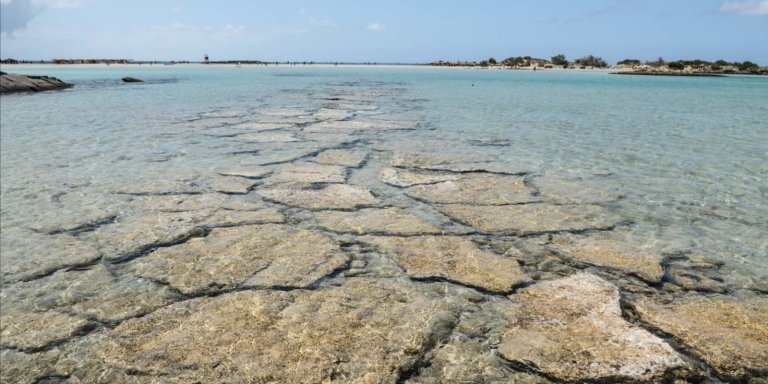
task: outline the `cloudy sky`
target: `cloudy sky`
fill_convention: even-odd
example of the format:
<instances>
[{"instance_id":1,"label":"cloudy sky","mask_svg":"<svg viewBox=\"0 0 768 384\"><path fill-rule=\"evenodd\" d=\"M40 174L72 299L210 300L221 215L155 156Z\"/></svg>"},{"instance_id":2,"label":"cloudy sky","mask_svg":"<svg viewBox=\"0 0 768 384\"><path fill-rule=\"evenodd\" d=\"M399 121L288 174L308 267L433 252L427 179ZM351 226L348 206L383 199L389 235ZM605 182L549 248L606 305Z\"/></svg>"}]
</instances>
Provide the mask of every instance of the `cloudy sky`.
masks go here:
<instances>
[{"instance_id":1,"label":"cloudy sky","mask_svg":"<svg viewBox=\"0 0 768 384\"><path fill-rule=\"evenodd\" d=\"M231 59L405 62L494 58L522 55L546 57L562 53L570 59L593 53L613 62L627 58L652 59L661 56L667 59L700 58L706 59L749 60L768 66L768 0L454 0L291 0L269 1L233 0L1 0L0 57L36 60L58 57L117 57L141 60L201 60L205 53L215 60Z\"/></svg>"}]
</instances>

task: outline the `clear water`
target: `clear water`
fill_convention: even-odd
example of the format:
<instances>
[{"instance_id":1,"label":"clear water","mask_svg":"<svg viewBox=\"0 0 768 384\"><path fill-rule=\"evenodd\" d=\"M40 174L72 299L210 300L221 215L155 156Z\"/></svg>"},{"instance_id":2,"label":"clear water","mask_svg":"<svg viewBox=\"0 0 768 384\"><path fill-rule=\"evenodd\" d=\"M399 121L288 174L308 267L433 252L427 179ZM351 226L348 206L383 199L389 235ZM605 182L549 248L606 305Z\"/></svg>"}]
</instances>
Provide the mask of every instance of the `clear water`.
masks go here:
<instances>
[{"instance_id":1,"label":"clear water","mask_svg":"<svg viewBox=\"0 0 768 384\"><path fill-rule=\"evenodd\" d=\"M737 285L749 287L768 278L768 77L682 78L617 76L599 72L514 71L389 67L205 67L162 66L85 68L40 66L12 66L3 71L56 76L77 86L62 92L4 96L0 99L3 253L12 252L25 240L12 238L15 228L27 228L59 218L85 216L92 211L118 209L123 202L110 192L117 185L148 180L205 178L219 168L243 162L230 150L231 138L212 138L190 125L189 120L209 111L240 111L246 114L263 107L314 107L325 90L356 86L390 93L379 101L379 111L402 112L424 119L428 129L377 135L381 147L488 156L533 174L573 179L624 196L611 207L633 223L630 235L673 252L695 252L725 261L730 278ZM121 84L123 75L151 80L141 84Z\"/></svg>"}]
</instances>

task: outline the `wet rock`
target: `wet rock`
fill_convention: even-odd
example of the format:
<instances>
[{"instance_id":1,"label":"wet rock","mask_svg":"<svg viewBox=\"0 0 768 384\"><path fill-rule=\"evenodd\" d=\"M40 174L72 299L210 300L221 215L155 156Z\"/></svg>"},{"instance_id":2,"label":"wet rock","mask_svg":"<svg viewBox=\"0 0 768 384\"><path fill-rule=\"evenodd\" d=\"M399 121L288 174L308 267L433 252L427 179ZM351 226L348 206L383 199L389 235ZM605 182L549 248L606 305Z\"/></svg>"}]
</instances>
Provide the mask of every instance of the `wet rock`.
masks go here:
<instances>
[{"instance_id":1,"label":"wet rock","mask_svg":"<svg viewBox=\"0 0 768 384\"><path fill-rule=\"evenodd\" d=\"M140 316L171 302L177 298L167 288L131 275L122 274L113 276L102 263L85 270L60 271L40 280L15 284L4 288L0 294L3 304L3 311L7 313L27 313L52 310L64 311L103 322L116 322L127 318Z\"/></svg>"},{"instance_id":2,"label":"wet rock","mask_svg":"<svg viewBox=\"0 0 768 384\"><path fill-rule=\"evenodd\" d=\"M460 179L459 175L447 173L427 172L414 172L406 169L388 168L390 167L381 169L378 176L381 181L387 184L399 187L407 187L424 184L431 184L448 181L455 181Z\"/></svg>"},{"instance_id":3,"label":"wet rock","mask_svg":"<svg viewBox=\"0 0 768 384\"><path fill-rule=\"evenodd\" d=\"M86 319L51 311L39 313L32 313L28 312L20 313L4 314L0 316L0 348L12 348L27 351L33 351L43 349L50 345L63 341L84 331L93 326Z\"/></svg>"},{"instance_id":4,"label":"wet rock","mask_svg":"<svg viewBox=\"0 0 768 384\"><path fill-rule=\"evenodd\" d=\"M305 230L294 230L282 225L265 225L215 229L206 237L192 239L182 244L156 250L144 257L133 262L131 268L136 274L169 284L186 294L198 293L210 288L221 289L236 287L242 284L257 286L305 287L347 263L348 257L341 253L337 244L324 236Z\"/></svg>"},{"instance_id":5,"label":"wet rock","mask_svg":"<svg viewBox=\"0 0 768 384\"><path fill-rule=\"evenodd\" d=\"M50 235L44 235L18 228L2 228L3 249L0 253L0 276L3 284L40 277L67 266L82 265L94 262L100 258L101 254L96 247L68 234Z\"/></svg>"},{"instance_id":6,"label":"wet rock","mask_svg":"<svg viewBox=\"0 0 768 384\"><path fill-rule=\"evenodd\" d=\"M142 180L132 182L123 186L115 188L114 193L140 196L147 195L164 195L187 194L198 194L204 191L196 182L180 180Z\"/></svg>"},{"instance_id":7,"label":"wet rock","mask_svg":"<svg viewBox=\"0 0 768 384\"><path fill-rule=\"evenodd\" d=\"M549 202L561 204L597 204L617 200L619 195L611 192L604 188L599 188L594 181L590 182L583 180L572 180L546 176L533 179L531 184L540 194L543 199Z\"/></svg>"},{"instance_id":8,"label":"wet rock","mask_svg":"<svg viewBox=\"0 0 768 384\"><path fill-rule=\"evenodd\" d=\"M281 123L259 122L245 122L243 123L237 124L232 127L240 130L244 133L251 132L256 132L290 128L294 126L294 124L288 123Z\"/></svg>"},{"instance_id":9,"label":"wet rock","mask_svg":"<svg viewBox=\"0 0 768 384\"><path fill-rule=\"evenodd\" d=\"M58 78L46 76L36 76L16 74L11 74L3 72L0 76L0 94L23 92L39 92L44 91L65 89L74 86L64 82Z\"/></svg>"},{"instance_id":10,"label":"wet rock","mask_svg":"<svg viewBox=\"0 0 768 384\"><path fill-rule=\"evenodd\" d=\"M137 212L133 215L121 218L114 224L100 228L95 231L80 236L91 241L95 242L107 261L118 262L135 257L157 246L173 244L195 236L200 236L203 232L200 228L205 227L228 226L246 224L283 222L284 216L273 208L254 211L206 210L179 212Z\"/></svg>"},{"instance_id":11,"label":"wet rock","mask_svg":"<svg viewBox=\"0 0 768 384\"><path fill-rule=\"evenodd\" d=\"M245 133L237 136L237 140L241 141L263 143L283 143L301 141L292 134L287 132L280 132L266 131L268 132L249 133Z\"/></svg>"},{"instance_id":12,"label":"wet rock","mask_svg":"<svg viewBox=\"0 0 768 384\"><path fill-rule=\"evenodd\" d=\"M453 339L448 343L438 348L431 357L429 366L421 369L418 375L406 381L406 383L421 384L460 383L504 383L527 384L547 384L551 382L541 377L526 373L516 372L503 365L493 351L476 340L464 338Z\"/></svg>"},{"instance_id":13,"label":"wet rock","mask_svg":"<svg viewBox=\"0 0 768 384\"><path fill-rule=\"evenodd\" d=\"M352 133L365 131L373 129L374 125L370 122L358 120L346 120L342 121L323 121L312 124L304 128L303 132L311 133L320 132L331 132L340 133L347 132Z\"/></svg>"},{"instance_id":14,"label":"wet rock","mask_svg":"<svg viewBox=\"0 0 768 384\"><path fill-rule=\"evenodd\" d=\"M657 382L669 370L684 367L684 361L667 343L649 332L630 324L621 317L618 288L591 274L580 273L567 278L539 283L509 297L515 304L508 314L510 323L499 347L500 356L514 363L543 373L550 377L564 381L596 381L603 380Z\"/></svg>"},{"instance_id":15,"label":"wet rock","mask_svg":"<svg viewBox=\"0 0 768 384\"><path fill-rule=\"evenodd\" d=\"M524 184L522 177L487 174L465 174L459 179L424 185L418 185L407 188L405 193L411 197L431 203L464 203L480 205L496 205L513 204L534 202L538 200Z\"/></svg>"},{"instance_id":16,"label":"wet rock","mask_svg":"<svg viewBox=\"0 0 768 384\"><path fill-rule=\"evenodd\" d=\"M660 282L664 272L661 265L662 259L660 255L645 251L638 247L605 239L572 237L560 236L553 241L551 247L562 255L584 263L618 269L637 276L644 280L655 283Z\"/></svg>"},{"instance_id":17,"label":"wet rock","mask_svg":"<svg viewBox=\"0 0 768 384\"><path fill-rule=\"evenodd\" d=\"M246 291L190 300L169 306L142 318L128 321L116 327L104 344L96 349L97 358L108 368L130 368L148 375L173 377L181 381L220 382L395 382L401 372L408 371L430 347L448 334L456 318L436 296L405 282L382 280L351 279L342 286L312 291ZM94 380L100 372L89 372L82 381Z\"/></svg>"},{"instance_id":18,"label":"wet rock","mask_svg":"<svg viewBox=\"0 0 768 384\"><path fill-rule=\"evenodd\" d=\"M257 210L266 208L263 204L247 201L223 194L217 193L207 193L198 195L154 195L137 197L133 202L135 207L140 210L145 211L172 212L182 212L186 211L224 209L229 210Z\"/></svg>"},{"instance_id":19,"label":"wet rock","mask_svg":"<svg viewBox=\"0 0 768 384\"><path fill-rule=\"evenodd\" d=\"M345 183L347 175L347 169L341 166L311 163L301 163L297 164L290 164L282 166L275 174L266 179L265 184L289 183L293 182L300 183Z\"/></svg>"},{"instance_id":20,"label":"wet rock","mask_svg":"<svg viewBox=\"0 0 768 384\"><path fill-rule=\"evenodd\" d=\"M440 228L402 209L396 208L386 208L382 209L370 208L351 212L341 211L320 211L315 213L319 226L332 231L361 234L383 234L412 235L430 233L441 233Z\"/></svg>"},{"instance_id":21,"label":"wet rock","mask_svg":"<svg viewBox=\"0 0 768 384\"><path fill-rule=\"evenodd\" d=\"M36 384L46 382L37 379L56 375L58 372L53 368L59 355L58 351L47 351L35 353L26 353L11 349L4 349L0 351L0 382L5 383Z\"/></svg>"},{"instance_id":22,"label":"wet rock","mask_svg":"<svg viewBox=\"0 0 768 384\"><path fill-rule=\"evenodd\" d=\"M232 176L248 178L253 179L259 179L264 177L272 173L274 171L270 168L261 166L249 166L247 167L239 167L223 169L218 172L220 175L227 176Z\"/></svg>"},{"instance_id":23,"label":"wet rock","mask_svg":"<svg viewBox=\"0 0 768 384\"><path fill-rule=\"evenodd\" d=\"M282 149L266 150L261 152L256 156L248 156L247 165L269 165L285 163L289 162L312 155L318 151L318 147L314 146L299 147L297 148L292 147L288 149Z\"/></svg>"},{"instance_id":24,"label":"wet rock","mask_svg":"<svg viewBox=\"0 0 768 384\"><path fill-rule=\"evenodd\" d=\"M139 79L127 76L122 78L122 81L127 83L131 83L144 82L144 81Z\"/></svg>"},{"instance_id":25,"label":"wet rock","mask_svg":"<svg viewBox=\"0 0 768 384\"><path fill-rule=\"evenodd\" d=\"M361 166L366 159L367 155L367 151L357 150L351 150L336 149L332 150L326 150L316 156L315 161L320 164L325 164L336 165L355 168Z\"/></svg>"},{"instance_id":26,"label":"wet rock","mask_svg":"<svg viewBox=\"0 0 768 384\"><path fill-rule=\"evenodd\" d=\"M220 110L218 111L213 111L201 113L200 112L199 116L204 119L217 118L234 118L243 117L247 115L247 113L243 111L233 110Z\"/></svg>"},{"instance_id":27,"label":"wet rock","mask_svg":"<svg viewBox=\"0 0 768 384\"><path fill-rule=\"evenodd\" d=\"M378 237L365 236L360 239L375 245L379 251L393 257L409 276L416 278L440 278L491 291L502 292L508 292L514 287L530 280L515 260L498 256L492 253L481 250L468 239L454 236Z\"/></svg>"},{"instance_id":28,"label":"wet rock","mask_svg":"<svg viewBox=\"0 0 768 384\"><path fill-rule=\"evenodd\" d=\"M765 376L768 371L768 302L764 296L739 300L730 297L713 295L708 297L702 296L691 296L668 302L656 301L646 297L637 298L631 302L643 322L650 324L675 337L694 350L698 356L714 368L722 376L734 380L757 376Z\"/></svg>"},{"instance_id":29,"label":"wet rock","mask_svg":"<svg viewBox=\"0 0 768 384\"><path fill-rule=\"evenodd\" d=\"M309 112L305 108L301 107L270 107L266 106L266 107L259 108L256 112L262 115L284 117L293 117L307 115Z\"/></svg>"},{"instance_id":30,"label":"wet rock","mask_svg":"<svg viewBox=\"0 0 768 384\"><path fill-rule=\"evenodd\" d=\"M390 166L401 168L415 168L427 170L448 171L461 173L468 172L486 172L506 174L523 174L528 173L527 171L517 168L512 165L499 162L494 159L487 156L473 155L460 156L434 153L413 153L395 152L390 161Z\"/></svg>"},{"instance_id":31,"label":"wet rock","mask_svg":"<svg viewBox=\"0 0 768 384\"><path fill-rule=\"evenodd\" d=\"M465 224L486 232L492 232L516 235L524 235L564 231L569 232L578 232L588 230L610 229L622 222L621 218L609 212L603 207L592 205L555 205L544 203L498 206L478 206L462 204L448 204L435 206L439 211Z\"/></svg>"},{"instance_id":32,"label":"wet rock","mask_svg":"<svg viewBox=\"0 0 768 384\"><path fill-rule=\"evenodd\" d=\"M236 177L217 177L219 178L214 178L208 182L208 186L214 191L227 194L247 194L256 184L256 182L248 178Z\"/></svg>"},{"instance_id":33,"label":"wet rock","mask_svg":"<svg viewBox=\"0 0 768 384\"><path fill-rule=\"evenodd\" d=\"M256 189L257 193L267 199L288 205L312 209L353 209L361 207L381 205L381 201L375 197L367 188L345 184L323 184L295 183L293 184L284 184Z\"/></svg>"},{"instance_id":34,"label":"wet rock","mask_svg":"<svg viewBox=\"0 0 768 384\"><path fill-rule=\"evenodd\" d=\"M319 120L341 120L346 119L352 116L352 113L345 109L337 109L321 108L311 116Z\"/></svg>"},{"instance_id":35,"label":"wet rock","mask_svg":"<svg viewBox=\"0 0 768 384\"><path fill-rule=\"evenodd\" d=\"M234 126L243 123L243 118L235 116L233 117L221 117L203 118L198 120L183 122L184 127L194 130L204 130L204 134L210 134L208 135L218 136L222 132L216 128L223 127L235 129ZM241 131L237 129L237 132Z\"/></svg>"}]
</instances>

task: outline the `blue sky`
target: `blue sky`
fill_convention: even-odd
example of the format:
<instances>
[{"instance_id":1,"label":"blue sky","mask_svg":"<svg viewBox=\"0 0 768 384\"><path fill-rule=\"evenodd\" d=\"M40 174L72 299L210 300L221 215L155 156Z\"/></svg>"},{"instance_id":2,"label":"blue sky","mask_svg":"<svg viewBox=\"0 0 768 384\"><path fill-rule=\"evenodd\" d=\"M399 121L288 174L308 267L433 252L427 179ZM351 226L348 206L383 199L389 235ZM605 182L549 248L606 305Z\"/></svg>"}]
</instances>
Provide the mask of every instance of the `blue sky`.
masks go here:
<instances>
[{"instance_id":1,"label":"blue sky","mask_svg":"<svg viewBox=\"0 0 768 384\"><path fill-rule=\"evenodd\" d=\"M37 60L58 57L120 57L141 60L200 60L207 53L215 60L233 59L404 62L498 58L521 55L548 57L561 53L572 59L592 53L613 62L626 58L651 59L661 56L667 59L701 58L705 59L750 60L768 66L768 0L440 0L288 0L272 1L226 0L209 1L197 0L0 0L0 57Z\"/></svg>"}]
</instances>

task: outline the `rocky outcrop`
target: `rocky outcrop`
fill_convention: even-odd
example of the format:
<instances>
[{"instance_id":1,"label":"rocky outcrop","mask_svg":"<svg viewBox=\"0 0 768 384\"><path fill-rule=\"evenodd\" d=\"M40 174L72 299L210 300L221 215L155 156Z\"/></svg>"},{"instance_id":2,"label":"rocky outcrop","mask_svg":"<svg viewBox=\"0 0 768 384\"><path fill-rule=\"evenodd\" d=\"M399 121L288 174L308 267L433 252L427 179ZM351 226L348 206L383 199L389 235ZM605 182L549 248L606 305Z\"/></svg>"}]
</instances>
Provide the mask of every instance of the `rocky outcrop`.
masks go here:
<instances>
[{"instance_id":1,"label":"rocky outcrop","mask_svg":"<svg viewBox=\"0 0 768 384\"><path fill-rule=\"evenodd\" d=\"M145 81L136 78L130 77L123 77L122 80L123 82L130 83L143 82Z\"/></svg>"},{"instance_id":2,"label":"rocky outcrop","mask_svg":"<svg viewBox=\"0 0 768 384\"><path fill-rule=\"evenodd\" d=\"M561 381L586 382L612 381L619 382L658 382L668 370L684 367L685 363L682 357L666 342L649 332L631 324L622 318L617 287L595 276L585 273L581 273L567 278L541 283L525 289L509 298L517 304L508 312L509 326L498 349L501 356L517 365L526 367Z\"/></svg>"},{"instance_id":3,"label":"rocky outcrop","mask_svg":"<svg viewBox=\"0 0 768 384\"><path fill-rule=\"evenodd\" d=\"M0 94L24 92L36 92L65 89L74 86L64 82L58 78L46 76L38 76L15 74L0 72Z\"/></svg>"}]
</instances>

